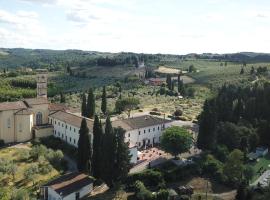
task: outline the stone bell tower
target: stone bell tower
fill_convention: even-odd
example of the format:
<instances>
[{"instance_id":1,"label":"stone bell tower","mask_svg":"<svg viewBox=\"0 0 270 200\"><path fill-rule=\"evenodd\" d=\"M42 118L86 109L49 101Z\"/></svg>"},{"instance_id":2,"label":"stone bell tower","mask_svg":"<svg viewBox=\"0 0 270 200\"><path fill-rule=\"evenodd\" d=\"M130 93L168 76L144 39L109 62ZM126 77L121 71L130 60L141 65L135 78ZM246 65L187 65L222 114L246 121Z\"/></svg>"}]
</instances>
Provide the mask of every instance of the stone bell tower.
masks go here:
<instances>
[{"instance_id":1,"label":"stone bell tower","mask_svg":"<svg viewBox=\"0 0 270 200\"><path fill-rule=\"evenodd\" d=\"M37 98L47 98L47 79L48 73L46 69L37 69L36 72L37 91Z\"/></svg>"}]
</instances>

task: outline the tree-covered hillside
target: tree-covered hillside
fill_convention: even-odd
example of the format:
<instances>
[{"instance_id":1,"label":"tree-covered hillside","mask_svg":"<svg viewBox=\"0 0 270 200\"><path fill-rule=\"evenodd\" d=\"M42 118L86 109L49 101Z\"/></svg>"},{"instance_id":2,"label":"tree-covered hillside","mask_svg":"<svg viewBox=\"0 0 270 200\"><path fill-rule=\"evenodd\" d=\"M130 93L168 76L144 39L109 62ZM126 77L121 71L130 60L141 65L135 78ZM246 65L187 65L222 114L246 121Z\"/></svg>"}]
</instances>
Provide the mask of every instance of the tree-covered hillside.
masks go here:
<instances>
[{"instance_id":1,"label":"tree-covered hillside","mask_svg":"<svg viewBox=\"0 0 270 200\"><path fill-rule=\"evenodd\" d=\"M164 54L140 54L128 52L112 53L91 51L73 50L50 50L42 49L4 48L0 48L0 68L15 68L19 67L42 68L48 68L54 70L70 67L81 67L102 66L131 65L137 67L139 63L143 61L148 64L148 66L154 65L161 62L168 63L178 62L189 59L203 59L221 61L240 62L244 63L261 62L270 62L270 54L255 53L243 52L245 53L227 54L211 54L207 53L201 54L174 55Z\"/></svg>"}]
</instances>

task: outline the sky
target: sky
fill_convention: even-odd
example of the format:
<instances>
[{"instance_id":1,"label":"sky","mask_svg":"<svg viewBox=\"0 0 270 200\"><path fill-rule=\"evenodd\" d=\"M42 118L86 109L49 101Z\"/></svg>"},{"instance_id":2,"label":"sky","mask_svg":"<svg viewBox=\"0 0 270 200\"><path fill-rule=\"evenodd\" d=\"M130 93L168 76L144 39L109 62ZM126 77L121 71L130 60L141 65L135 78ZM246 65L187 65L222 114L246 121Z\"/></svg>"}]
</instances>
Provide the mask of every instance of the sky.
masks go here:
<instances>
[{"instance_id":1,"label":"sky","mask_svg":"<svg viewBox=\"0 0 270 200\"><path fill-rule=\"evenodd\" d=\"M264 0L0 0L0 47L11 48L18 47L40 49L76 49L109 52L120 52L124 51L142 53L163 53L176 54L199 53L230 53L246 51L270 53L270 0Z\"/></svg>"}]
</instances>

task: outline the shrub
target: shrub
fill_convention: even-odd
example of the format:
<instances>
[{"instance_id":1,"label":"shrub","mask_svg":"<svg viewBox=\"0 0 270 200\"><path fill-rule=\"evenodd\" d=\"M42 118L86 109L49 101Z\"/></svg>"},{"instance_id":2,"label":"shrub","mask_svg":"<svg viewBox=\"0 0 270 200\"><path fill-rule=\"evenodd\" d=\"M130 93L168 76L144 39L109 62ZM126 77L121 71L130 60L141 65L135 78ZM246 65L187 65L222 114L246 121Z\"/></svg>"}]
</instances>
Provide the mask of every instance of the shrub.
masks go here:
<instances>
[{"instance_id":1,"label":"shrub","mask_svg":"<svg viewBox=\"0 0 270 200\"><path fill-rule=\"evenodd\" d=\"M151 115L155 115L160 116L162 114L160 112L152 111L150 111L149 114Z\"/></svg>"},{"instance_id":2,"label":"shrub","mask_svg":"<svg viewBox=\"0 0 270 200\"><path fill-rule=\"evenodd\" d=\"M182 115L183 113L183 111L179 109L177 109L174 113L175 117L176 115L177 117Z\"/></svg>"},{"instance_id":3,"label":"shrub","mask_svg":"<svg viewBox=\"0 0 270 200\"><path fill-rule=\"evenodd\" d=\"M150 200L154 199L154 197L152 193L147 189L141 181L136 181L135 184L135 193L138 200Z\"/></svg>"},{"instance_id":4,"label":"shrub","mask_svg":"<svg viewBox=\"0 0 270 200\"><path fill-rule=\"evenodd\" d=\"M22 149L18 152L18 156L21 161L26 161L30 158L30 154L28 149Z\"/></svg>"},{"instance_id":5,"label":"shrub","mask_svg":"<svg viewBox=\"0 0 270 200\"><path fill-rule=\"evenodd\" d=\"M135 181L139 180L139 181L143 182L145 186L154 186L154 187L159 185L163 183L165 183L162 173L159 171L154 170L150 169L148 169L140 173L132 174L128 176L126 181L128 186L132 187L133 186L134 186Z\"/></svg>"},{"instance_id":6,"label":"shrub","mask_svg":"<svg viewBox=\"0 0 270 200\"><path fill-rule=\"evenodd\" d=\"M12 192L12 196L11 199L14 200L30 200L30 199L29 195L27 191L23 189L18 189L20 190L15 190Z\"/></svg>"},{"instance_id":7,"label":"shrub","mask_svg":"<svg viewBox=\"0 0 270 200\"><path fill-rule=\"evenodd\" d=\"M45 156L47 153L47 148L43 145L36 145L38 146L33 146L29 153L31 158L34 160L39 160L37 159L41 156Z\"/></svg>"},{"instance_id":8,"label":"shrub","mask_svg":"<svg viewBox=\"0 0 270 200\"><path fill-rule=\"evenodd\" d=\"M4 140L0 139L0 147L3 147L5 144Z\"/></svg>"}]
</instances>

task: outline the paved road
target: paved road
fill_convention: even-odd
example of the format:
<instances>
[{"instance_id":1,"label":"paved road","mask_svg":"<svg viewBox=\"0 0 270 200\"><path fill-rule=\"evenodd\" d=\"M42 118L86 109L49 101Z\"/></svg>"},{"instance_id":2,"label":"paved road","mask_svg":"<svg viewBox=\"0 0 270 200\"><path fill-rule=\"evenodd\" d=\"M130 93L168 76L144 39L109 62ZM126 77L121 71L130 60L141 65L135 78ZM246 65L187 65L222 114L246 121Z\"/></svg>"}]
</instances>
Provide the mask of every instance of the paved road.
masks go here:
<instances>
[{"instance_id":1,"label":"paved road","mask_svg":"<svg viewBox=\"0 0 270 200\"><path fill-rule=\"evenodd\" d=\"M268 186L268 185L270 181L270 170L266 170L256 181L249 185L253 186L257 186L258 183L260 183L262 187L264 187Z\"/></svg>"}]
</instances>

